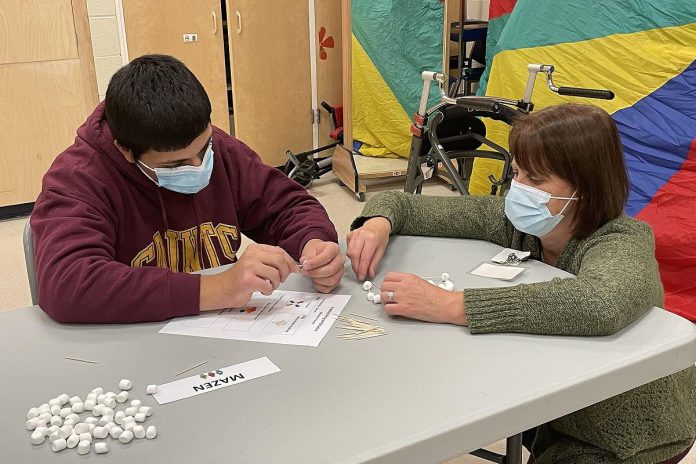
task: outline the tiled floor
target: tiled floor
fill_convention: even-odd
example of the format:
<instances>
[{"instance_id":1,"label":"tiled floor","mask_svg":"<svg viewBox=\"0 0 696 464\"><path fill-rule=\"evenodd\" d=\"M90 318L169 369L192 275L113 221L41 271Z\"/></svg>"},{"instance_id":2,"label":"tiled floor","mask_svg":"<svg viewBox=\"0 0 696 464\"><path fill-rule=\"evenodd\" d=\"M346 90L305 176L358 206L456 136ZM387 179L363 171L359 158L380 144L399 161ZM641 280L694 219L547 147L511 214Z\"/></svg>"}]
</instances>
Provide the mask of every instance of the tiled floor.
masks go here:
<instances>
[{"instance_id":1,"label":"tiled floor","mask_svg":"<svg viewBox=\"0 0 696 464\"><path fill-rule=\"evenodd\" d=\"M26 218L19 218L10 220L0 221L0 256L4 256L4 261L0 267L0 311L31 305L22 245L22 234ZM351 222L360 212L364 204L358 202L349 190L337 184L335 178L329 174L316 182L309 191L325 206L341 237L345 236ZM441 183L431 181L424 189L424 194L437 195L456 195ZM467 455L448 462L447 464L485 464L486 461ZM389 189L401 189L401 184L397 182L379 185L367 192L367 199L371 198L378 191ZM502 441L487 447L492 451L503 452L506 444ZM681 463L685 464L696 464L696 449Z\"/></svg>"}]
</instances>

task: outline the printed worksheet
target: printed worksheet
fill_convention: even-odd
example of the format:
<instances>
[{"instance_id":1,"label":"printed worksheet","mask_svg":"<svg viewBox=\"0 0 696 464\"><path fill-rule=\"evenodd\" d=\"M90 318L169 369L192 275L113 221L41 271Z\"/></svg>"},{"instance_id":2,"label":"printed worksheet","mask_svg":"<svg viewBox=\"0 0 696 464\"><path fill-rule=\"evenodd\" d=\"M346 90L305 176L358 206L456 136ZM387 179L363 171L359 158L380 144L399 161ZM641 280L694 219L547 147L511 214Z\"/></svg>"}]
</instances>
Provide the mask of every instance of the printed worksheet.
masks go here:
<instances>
[{"instance_id":1,"label":"printed worksheet","mask_svg":"<svg viewBox=\"0 0 696 464\"><path fill-rule=\"evenodd\" d=\"M317 347L350 299L350 295L337 295L276 290L269 297L258 293L254 295L247 305L241 308L229 308L218 311L204 312L197 316L174 319L162 328L159 333L285 344L312 346Z\"/></svg>"}]
</instances>

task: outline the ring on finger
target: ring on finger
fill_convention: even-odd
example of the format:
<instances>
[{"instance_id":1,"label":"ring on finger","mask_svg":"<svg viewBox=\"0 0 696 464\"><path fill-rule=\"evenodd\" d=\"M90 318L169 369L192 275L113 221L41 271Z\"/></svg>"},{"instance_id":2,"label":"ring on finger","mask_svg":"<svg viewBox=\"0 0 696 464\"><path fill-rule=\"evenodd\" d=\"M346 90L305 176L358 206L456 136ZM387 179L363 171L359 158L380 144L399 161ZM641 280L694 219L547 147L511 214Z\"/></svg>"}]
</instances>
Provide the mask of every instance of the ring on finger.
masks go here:
<instances>
[{"instance_id":1,"label":"ring on finger","mask_svg":"<svg viewBox=\"0 0 696 464\"><path fill-rule=\"evenodd\" d=\"M393 291L389 291L387 294L387 298L388 302L394 302L394 293Z\"/></svg>"}]
</instances>

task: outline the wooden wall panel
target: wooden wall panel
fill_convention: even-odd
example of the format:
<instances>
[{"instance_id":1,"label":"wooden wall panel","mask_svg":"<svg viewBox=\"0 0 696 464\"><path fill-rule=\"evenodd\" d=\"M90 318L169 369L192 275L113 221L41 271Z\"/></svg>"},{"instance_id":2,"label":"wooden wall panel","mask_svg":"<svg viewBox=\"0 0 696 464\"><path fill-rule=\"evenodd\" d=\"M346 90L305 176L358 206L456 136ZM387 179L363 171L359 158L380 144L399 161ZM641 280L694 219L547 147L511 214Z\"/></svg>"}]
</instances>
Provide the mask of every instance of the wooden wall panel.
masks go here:
<instances>
[{"instance_id":1,"label":"wooden wall panel","mask_svg":"<svg viewBox=\"0 0 696 464\"><path fill-rule=\"evenodd\" d=\"M77 45L71 0L0 0L0 64L69 59L78 57Z\"/></svg>"},{"instance_id":2,"label":"wooden wall panel","mask_svg":"<svg viewBox=\"0 0 696 464\"><path fill-rule=\"evenodd\" d=\"M341 3L335 0L315 0L315 8L317 39L317 77L318 103L325 101L333 106L342 105L343 95L342 81L343 77L342 64L342 44ZM334 141L328 136L332 129L331 119L322 108L319 131L319 145L325 145ZM325 32L322 42L318 39L323 27Z\"/></svg>"},{"instance_id":3,"label":"wooden wall panel","mask_svg":"<svg viewBox=\"0 0 696 464\"><path fill-rule=\"evenodd\" d=\"M81 65L78 59L56 61L0 65L0 138L3 154L0 158L0 206L33 202L40 191L42 177L58 154L74 142L76 129L85 121L84 94Z\"/></svg>"}]
</instances>

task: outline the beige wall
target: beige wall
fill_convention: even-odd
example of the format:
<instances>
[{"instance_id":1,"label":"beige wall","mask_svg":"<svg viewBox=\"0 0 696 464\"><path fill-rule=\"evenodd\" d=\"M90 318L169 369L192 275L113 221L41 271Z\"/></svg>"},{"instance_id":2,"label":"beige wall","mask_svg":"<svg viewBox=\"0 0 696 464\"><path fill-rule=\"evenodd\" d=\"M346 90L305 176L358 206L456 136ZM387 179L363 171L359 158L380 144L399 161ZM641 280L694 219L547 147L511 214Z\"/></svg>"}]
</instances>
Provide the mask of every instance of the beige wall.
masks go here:
<instances>
[{"instance_id":1,"label":"beige wall","mask_svg":"<svg viewBox=\"0 0 696 464\"><path fill-rule=\"evenodd\" d=\"M121 47L121 39L119 32L117 10L120 6L116 0L87 0L88 11L98 89L99 99L103 101L110 77L125 63L124 57L125 51Z\"/></svg>"}]
</instances>

